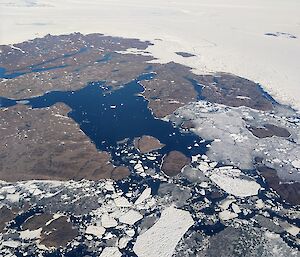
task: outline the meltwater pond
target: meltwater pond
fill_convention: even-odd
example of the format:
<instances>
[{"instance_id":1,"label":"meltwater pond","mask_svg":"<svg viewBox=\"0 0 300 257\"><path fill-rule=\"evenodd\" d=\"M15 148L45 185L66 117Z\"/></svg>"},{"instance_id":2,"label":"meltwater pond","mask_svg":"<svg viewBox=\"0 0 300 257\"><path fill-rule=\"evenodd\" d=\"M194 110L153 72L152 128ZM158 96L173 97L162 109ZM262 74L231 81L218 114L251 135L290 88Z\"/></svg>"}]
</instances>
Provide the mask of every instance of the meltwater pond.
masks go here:
<instances>
[{"instance_id":1,"label":"meltwater pond","mask_svg":"<svg viewBox=\"0 0 300 257\"><path fill-rule=\"evenodd\" d=\"M151 112L147 107L147 101L139 94L143 91L143 87L138 82L151 79L155 74L149 73L140 76L140 77L117 90L113 90L106 86L104 82L91 82L86 87L76 91L55 91L47 93L42 96L26 99L20 99L21 103L25 103L35 108L42 108L50 106L60 102L65 103L73 110L68 115L77 122L82 130L94 143L99 150L107 150L111 152L116 147L118 142L127 138L132 139L144 135L149 135L157 138L166 145L160 152L163 154L173 150L177 150L189 156L200 153L202 154L206 152L206 143L199 144L200 138L192 133L183 132L179 128L174 127L172 123L154 118ZM0 98L0 107L8 107L20 102L4 98ZM196 141L200 146L194 147Z\"/></svg>"}]
</instances>

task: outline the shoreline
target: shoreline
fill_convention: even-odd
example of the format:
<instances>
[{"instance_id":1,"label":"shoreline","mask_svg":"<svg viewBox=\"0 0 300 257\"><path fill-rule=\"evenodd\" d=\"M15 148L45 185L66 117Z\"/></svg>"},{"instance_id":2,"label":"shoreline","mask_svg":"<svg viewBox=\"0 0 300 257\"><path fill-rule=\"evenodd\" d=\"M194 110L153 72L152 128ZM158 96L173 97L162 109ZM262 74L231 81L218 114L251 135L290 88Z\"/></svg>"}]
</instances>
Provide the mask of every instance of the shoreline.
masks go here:
<instances>
[{"instance_id":1,"label":"shoreline","mask_svg":"<svg viewBox=\"0 0 300 257\"><path fill-rule=\"evenodd\" d=\"M116 3L109 1L100 4L94 1L84 4L71 0L62 3L55 0L49 0L42 4L38 3L28 8L25 3L20 2L16 6L3 4L3 23L7 26L0 29L0 43L12 44L43 36L49 33L53 35L69 34L75 31L79 31L84 34L101 32L106 35L149 40L154 44L147 49L156 60L152 62L164 63L172 61L191 67L196 74L206 74L218 72L224 72L231 73L258 83L273 97L281 103L291 106L299 112L300 106L299 80L297 72L300 68L300 57L299 42L300 30L299 21L294 17L299 17L299 4L291 0L283 5L279 1L272 4L267 0L248 3L232 0L225 5L218 0L209 1L205 0L197 1L193 0L188 4L178 0L174 1L172 6L157 0L150 4L137 4L135 0L122 2L116 11ZM181 51L192 53L197 56L185 58L175 53ZM265 34L276 32L277 30L283 33L272 37ZM286 37L283 32L289 33L296 38ZM257 17L257 21L252 20L253 11ZM11 31L19 31L23 29L21 33L11 33ZM72 4L72 14L68 11ZM132 18L132 13L136 13L136 17ZM110 19L112 14L116 19ZM104 14L111 11L111 15ZM235 22L240 19L240 24Z\"/></svg>"},{"instance_id":2,"label":"shoreline","mask_svg":"<svg viewBox=\"0 0 300 257\"><path fill-rule=\"evenodd\" d=\"M136 53L137 55L150 56L154 58L153 60L146 62L148 63L165 64L169 62L174 62L190 68L192 73L196 75L212 75L220 73L226 73L246 79L258 84L264 94L268 94L266 98L270 98L278 104L285 106L299 114L300 114L300 101L296 104L294 100L290 101L287 96L282 94L278 95L277 89L270 88L264 84L261 84L261 82L238 74L229 72L226 70L209 70L205 71L194 66L190 61L198 56L191 51L186 52L191 52L194 56L187 58L177 55L175 51L171 54L175 56L169 57L169 61L164 60L164 57L155 54L156 49L163 52L169 47L165 46L165 49L160 49L160 46L157 45L157 42L164 40L158 39L154 39L154 40L135 37L116 36L114 35L98 32L94 32L92 33L103 34L104 36L108 36L117 37L123 39L127 38L132 39L136 39L145 42L150 42L151 45L147 47L143 52L150 52L146 54L140 53ZM37 37L29 39L15 43L7 44L0 44L0 46L9 46L13 49L16 49L15 45L23 43L32 41L36 39L41 39L48 35L55 36L59 36L79 33L85 36L91 33L83 33L79 31L74 31L69 33L46 33ZM129 52L124 52L121 54L133 54L135 53ZM154 51L150 49L154 47Z\"/></svg>"}]
</instances>

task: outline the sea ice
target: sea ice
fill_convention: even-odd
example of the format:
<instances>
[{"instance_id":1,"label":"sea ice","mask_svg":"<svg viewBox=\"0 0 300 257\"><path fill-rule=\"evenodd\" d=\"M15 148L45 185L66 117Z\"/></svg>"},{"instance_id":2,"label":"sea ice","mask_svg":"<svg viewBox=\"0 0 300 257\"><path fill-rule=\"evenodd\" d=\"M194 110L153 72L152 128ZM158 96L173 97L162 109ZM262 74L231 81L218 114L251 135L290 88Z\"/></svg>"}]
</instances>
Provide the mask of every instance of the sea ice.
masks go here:
<instances>
[{"instance_id":1,"label":"sea ice","mask_svg":"<svg viewBox=\"0 0 300 257\"><path fill-rule=\"evenodd\" d=\"M133 204L138 205L142 203L151 196L151 188L146 188L135 202L135 203Z\"/></svg>"},{"instance_id":2,"label":"sea ice","mask_svg":"<svg viewBox=\"0 0 300 257\"><path fill-rule=\"evenodd\" d=\"M292 161L292 164L295 168L300 169L300 160L296 160Z\"/></svg>"},{"instance_id":3,"label":"sea ice","mask_svg":"<svg viewBox=\"0 0 300 257\"><path fill-rule=\"evenodd\" d=\"M219 218L224 221L230 220L235 218L238 217L238 214L237 214L233 212L227 211L229 210L225 210L219 213Z\"/></svg>"},{"instance_id":4,"label":"sea ice","mask_svg":"<svg viewBox=\"0 0 300 257\"><path fill-rule=\"evenodd\" d=\"M169 207L163 211L160 218L151 228L141 235L138 236L135 244L133 248L138 257L155 257L160 256L167 257L171 257L174 252L176 246L182 237L185 233L194 223L194 222L189 212L172 207Z\"/></svg>"},{"instance_id":5,"label":"sea ice","mask_svg":"<svg viewBox=\"0 0 300 257\"><path fill-rule=\"evenodd\" d=\"M114 201L117 207L126 207L124 208L128 207L131 207L131 203L124 197L116 197L118 198L114 199Z\"/></svg>"},{"instance_id":6,"label":"sea ice","mask_svg":"<svg viewBox=\"0 0 300 257\"><path fill-rule=\"evenodd\" d=\"M104 213L101 217L101 223L104 228L109 228L116 227L118 224L116 220L112 217L110 216L106 213L105 215Z\"/></svg>"},{"instance_id":7,"label":"sea ice","mask_svg":"<svg viewBox=\"0 0 300 257\"><path fill-rule=\"evenodd\" d=\"M86 232L85 233L89 235L93 235L99 238L101 238L104 233L105 233L106 229L104 227L100 226L95 226L91 225L86 228Z\"/></svg>"},{"instance_id":8,"label":"sea ice","mask_svg":"<svg viewBox=\"0 0 300 257\"><path fill-rule=\"evenodd\" d=\"M143 218L143 216L138 212L134 210L129 210L129 211L120 217L119 221L126 224L131 225L132 225Z\"/></svg>"},{"instance_id":9,"label":"sea ice","mask_svg":"<svg viewBox=\"0 0 300 257\"><path fill-rule=\"evenodd\" d=\"M250 196L257 195L260 188L260 185L254 180L249 177L246 177L240 170L236 169L223 169L217 168L212 171L209 176L212 181L216 183L219 187L228 193L238 197L246 197Z\"/></svg>"},{"instance_id":10,"label":"sea ice","mask_svg":"<svg viewBox=\"0 0 300 257\"><path fill-rule=\"evenodd\" d=\"M122 255L118 248L116 247L106 247L102 252L100 255L100 257L121 257Z\"/></svg>"}]
</instances>

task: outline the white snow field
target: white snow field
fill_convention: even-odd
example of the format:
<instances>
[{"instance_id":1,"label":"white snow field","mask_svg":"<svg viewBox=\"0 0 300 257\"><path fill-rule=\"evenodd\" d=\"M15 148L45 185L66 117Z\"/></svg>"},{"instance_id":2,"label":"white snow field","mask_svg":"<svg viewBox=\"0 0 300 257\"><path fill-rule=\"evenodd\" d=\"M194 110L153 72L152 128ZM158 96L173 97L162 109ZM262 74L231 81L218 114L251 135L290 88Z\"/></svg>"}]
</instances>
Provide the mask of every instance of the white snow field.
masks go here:
<instances>
[{"instance_id":1,"label":"white snow field","mask_svg":"<svg viewBox=\"0 0 300 257\"><path fill-rule=\"evenodd\" d=\"M130 0L31 0L0 0L0 44L12 44L37 37L41 37L48 33L57 34L76 32L88 33L97 32L115 36L132 37L150 40L155 44L148 49L161 62L175 61L192 67L196 73L205 73L219 71L232 73L258 82L278 100L300 110L300 0L205 0L154 0L150 1ZM197 55L195 57L185 58L175 54L176 50L187 52Z\"/></svg>"}]
</instances>

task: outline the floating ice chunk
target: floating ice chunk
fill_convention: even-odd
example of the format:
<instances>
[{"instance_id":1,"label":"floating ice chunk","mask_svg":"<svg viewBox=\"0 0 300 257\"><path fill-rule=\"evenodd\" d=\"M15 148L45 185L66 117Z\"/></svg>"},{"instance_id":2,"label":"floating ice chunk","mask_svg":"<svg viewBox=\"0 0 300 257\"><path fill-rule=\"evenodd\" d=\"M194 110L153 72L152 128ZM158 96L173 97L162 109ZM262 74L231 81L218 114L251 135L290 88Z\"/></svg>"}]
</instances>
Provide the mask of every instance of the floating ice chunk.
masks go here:
<instances>
[{"instance_id":1,"label":"floating ice chunk","mask_svg":"<svg viewBox=\"0 0 300 257\"><path fill-rule=\"evenodd\" d=\"M43 195L41 194L45 193L41 190L37 188L33 191L32 195L33 193L33 196Z\"/></svg>"},{"instance_id":2,"label":"floating ice chunk","mask_svg":"<svg viewBox=\"0 0 300 257\"><path fill-rule=\"evenodd\" d=\"M156 156L147 156L147 159L152 161L156 160Z\"/></svg>"},{"instance_id":3,"label":"floating ice chunk","mask_svg":"<svg viewBox=\"0 0 300 257\"><path fill-rule=\"evenodd\" d=\"M10 203L15 203L19 202L20 198L20 194L18 193L13 193L15 194L10 194L6 195L6 200L12 202Z\"/></svg>"},{"instance_id":4,"label":"floating ice chunk","mask_svg":"<svg viewBox=\"0 0 300 257\"><path fill-rule=\"evenodd\" d=\"M139 163L135 165L134 168L136 171L140 172L144 172L144 169L141 163Z\"/></svg>"},{"instance_id":5,"label":"floating ice chunk","mask_svg":"<svg viewBox=\"0 0 300 257\"><path fill-rule=\"evenodd\" d=\"M194 222L189 212L172 207L169 207L163 211L159 220L149 229L143 234L138 236L135 244L133 248L134 252L140 257L158 257L156 256L170 257L173 255L175 248L178 243L187 230L194 224Z\"/></svg>"},{"instance_id":6,"label":"floating ice chunk","mask_svg":"<svg viewBox=\"0 0 300 257\"><path fill-rule=\"evenodd\" d=\"M209 165L211 168L215 168L218 164L218 162L212 162L210 163L209 164Z\"/></svg>"},{"instance_id":7,"label":"floating ice chunk","mask_svg":"<svg viewBox=\"0 0 300 257\"><path fill-rule=\"evenodd\" d=\"M119 239L118 246L121 250L122 249L126 248L126 247L128 243L132 238L127 236L123 236L125 237L122 237Z\"/></svg>"},{"instance_id":8,"label":"floating ice chunk","mask_svg":"<svg viewBox=\"0 0 300 257\"><path fill-rule=\"evenodd\" d=\"M95 226L91 225L86 228L86 232L85 233L89 235L93 235L99 238L101 238L105 232L107 230L104 227L100 226Z\"/></svg>"},{"instance_id":9,"label":"floating ice chunk","mask_svg":"<svg viewBox=\"0 0 300 257\"><path fill-rule=\"evenodd\" d=\"M143 202L151 196L151 188L146 188L135 202L135 205L141 204Z\"/></svg>"},{"instance_id":10,"label":"floating ice chunk","mask_svg":"<svg viewBox=\"0 0 300 257\"><path fill-rule=\"evenodd\" d=\"M124 197L118 197L114 199L114 201L117 207L124 207L126 208L131 207L131 203Z\"/></svg>"},{"instance_id":11,"label":"floating ice chunk","mask_svg":"<svg viewBox=\"0 0 300 257\"><path fill-rule=\"evenodd\" d=\"M241 210L237 204L233 203L232 204L231 206L233 210L236 214L241 213Z\"/></svg>"},{"instance_id":12,"label":"floating ice chunk","mask_svg":"<svg viewBox=\"0 0 300 257\"><path fill-rule=\"evenodd\" d=\"M230 220L235 218L238 217L238 214L237 214L233 212L227 211L229 210L225 210L219 213L219 218L224 221Z\"/></svg>"},{"instance_id":13,"label":"floating ice chunk","mask_svg":"<svg viewBox=\"0 0 300 257\"><path fill-rule=\"evenodd\" d=\"M205 172L211 169L211 168L207 162L201 162L200 165L197 166L197 168L203 172Z\"/></svg>"},{"instance_id":14,"label":"floating ice chunk","mask_svg":"<svg viewBox=\"0 0 300 257\"><path fill-rule=\"evenodd\" d=\"M300 160L296 160L292 161L292 164L295 168L300 169Z\"/></svg>"},{"instance_id":15,"label":"floating ice chunk","mask_svg":"<svg viewBox=\"0 0 300 257\"><path fill-rule=\"evenodd\" d=\"M111 192L115 191L115 189L112 182L108 181L107 181L104 187L107 191L111 191Z\"/></svg>"},{"instance_id":16,"label":"floating ice chunk","mask_svg":"<svg viewBox=\"0 0 300 257\"><path fill-rule=\"evenodd\" d=\"M231 204L236 201L233 199L227 199L229 198L225 199L218 205L221 209L226 210L229 208L230 204Z\"/></svg>"},{"instance_id":17,"label":"floating ice chunk","mask_svg":"<svg viewBox=\"0 0 300 257\"><path fill-rule=\"evenodd\" d=\"M254 180L251 178L247 176L243 175L241 171L237 169L226 169L218 168L211 172L210 179L215 183L222 189L228 193L239 197L245 197L250 196L257 195L260 188L261 188L259 184Z\"/></svg>"},{"instance_id":18,"label":"floating ice chunk","mask_svg":"<svg viewBox=\"0 0 300 257\"><path fill-rule=\"evenodd\" d=\"M124 232L130 237L133 237L135 234L135 230L133 229L129 229Z\"/></svg>"},{"instance_id":19,"label":"floating ice chunk","mask_svg":"<svg viewBox=\"0 0 300 257\"><path fill-rule=\"evenodd\" d=\"M116 236L110 232L108 232L103 238L103 239L108 240Z\"/></svg>"},{"instance_id":20,"label":"floating ice chunk","mask_svg":"<svg viewBox=\"0 0 300 257\"><path fill-rule=\"evenodd\" d=\"M105 215L104 213L101 217L101 223L104 228L109 228L116 227L118 224L116 220L112 217L110 216L106 213Z\"/></svg>"},{"instance_id":21,"label":"floating ice chunk","mask_svg":"<svg viewBox=\"0 0 300 257\"><path fill-rule=\"evenodd\" d=\"M110 107L111 109L115 109L116 107L116 105L111 105Z\"/></svg>"},{"instance_id":22,"label":"floating ice chunk","mask_svg":"<svg viewBox=\"0 0 300 257\"><path fill-rule=\"evenodd\" d=\"M143 217L139 212L132 210L128 211L127 213L120 217L119 221L126 224L131 225L132 225L143 218Z\"/></svg>"},{"instance_id":23,"label":"floating ice chunk","mask_svg":"<svg viewBox=\"0 0 300 257\"><path fill-rule=\"evenodd\" d=\"M199 155L195 155L197 156L192 156L192 162L197 162L199 157Z\"/></svg>"},{"instance_id":24,"label":"floating ice chunk","mask_svg":"<svg viewBox=\"0 0 300 257\"><path fill-rule=\"evenodd\" d=\"M16 188L13 186L4 186L6 187L2 187L1 190L0 188L1 192L5 192L9 194L14 194L16 192Z\"/></svg>"},{"instance_id":25,"label":"floating ice chunk","mask_svg":"<svg viewBox=\"0 0 300 257\"><path fill-rule=\"evenodd\" d=\"M121 257L122 255L118 248L116 247L106 247L102 252L100 255L100 257Z\"/></svg>"},{"instance_id":26,"label":"floating ice chunk","mask_svg":"<svg viewBox=\"0 0 300 257\"><path fill-rule=\"evenodd\" d=\"M263 199L259 199L257 200L255 205L257 209L261 209L265 207L265 205L263 201L261 200Z\"/></svg>"},{"instance_id":27,"label":"floating ice chunk","mask_svg":"<svg viewBox=\"0 0 300 257\"><path fill-rule=\"evenodd\" d=\"M92 241L93 240L93 236L88 234L85 236L88 241Z\"/></svg>"},{"instance_id":28,"label":"floating ice chunk","mask_svg":"<svg viewBox=\"0 0 300 257\"><path fill-rule=\"evenodd\" d=\"M300 228L294 225L290 224L286 222L282 223L281 225L289 234L293 236L297 236L299 233L300 232Z\"/></svg>"},{"instance_id":29,"label":"floating ice chunk","mask_svg":"<svg viewBox=\"0 0 300 257\"><path fill-rule=\"evenodd\" d=\"M2 243L2 247L3 246L10 248L18 248L21 244L21 242L10 240L9 241L5 241Z\"/></svg>"},{"instance_id":30,"label":"floating ice chunk","mask_svg":"<svg viewBox=\"0 0 300 257\"><path fill-rule=\"evenodd\" d=\"M16 102L19 104L21 104L25 105L31 103L27 100L21 100Z\"/></svg>"},{"instance_id":31,"label":"floating ice chunk","mask_svg":"<svg viewBox=\"0 0 300 257\"><path fill-rule=\"evenodd\" d=\"M201 156L205 161L210 159L208 157L208 156L204 154Z\"/></svg>"}]
</instances>

